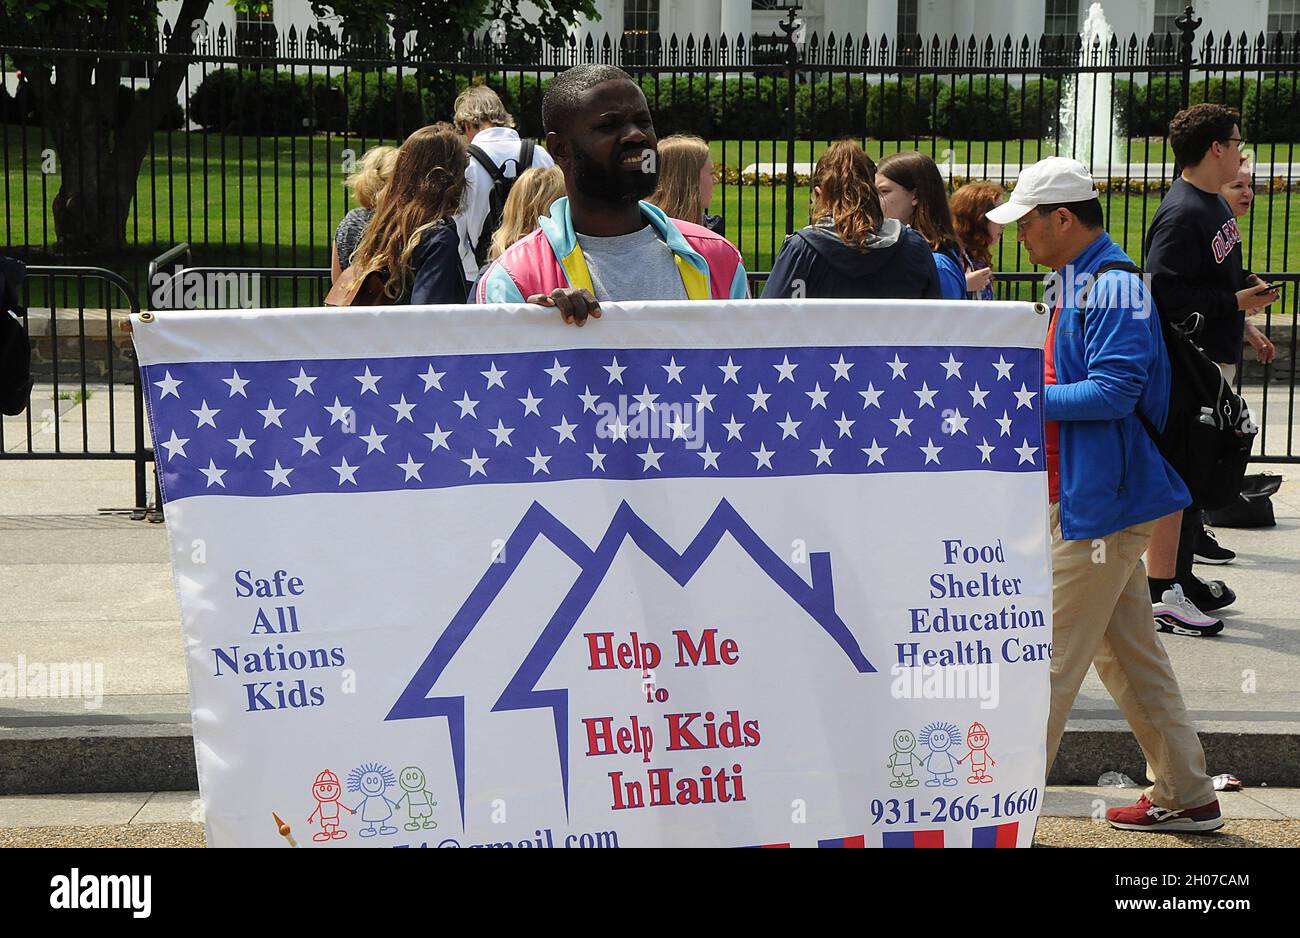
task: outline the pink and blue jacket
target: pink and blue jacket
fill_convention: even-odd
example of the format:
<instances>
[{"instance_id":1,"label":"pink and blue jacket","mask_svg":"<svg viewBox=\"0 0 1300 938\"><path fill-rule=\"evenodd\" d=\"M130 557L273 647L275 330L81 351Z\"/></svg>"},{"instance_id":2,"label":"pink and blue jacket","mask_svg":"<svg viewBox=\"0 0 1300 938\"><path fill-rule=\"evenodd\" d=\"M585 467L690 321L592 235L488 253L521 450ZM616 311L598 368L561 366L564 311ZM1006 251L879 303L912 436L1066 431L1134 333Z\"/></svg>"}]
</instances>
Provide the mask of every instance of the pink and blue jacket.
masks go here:
<instances>
[{"instance_id":1,"label":"pink and blue jacket","mask_svg":"<svg viewBox=\"0 0 1300 938\"><path fill-rule=\"evenodd\" d=\"M583 287L594 292L586 261L573 228L567 196L551 204L550 215L539 219L540 228L511 247L486 270L474 288L472 303L524 303L528 296L548 293L560 287ZM639 204L643 215L673 253L689 300L744 299L749 296L746 272L739 251L724 238L699 225L667 217L659 208L642 200ZM654 298L626 297L630 300Z\"/></svg>"}]
</instances>

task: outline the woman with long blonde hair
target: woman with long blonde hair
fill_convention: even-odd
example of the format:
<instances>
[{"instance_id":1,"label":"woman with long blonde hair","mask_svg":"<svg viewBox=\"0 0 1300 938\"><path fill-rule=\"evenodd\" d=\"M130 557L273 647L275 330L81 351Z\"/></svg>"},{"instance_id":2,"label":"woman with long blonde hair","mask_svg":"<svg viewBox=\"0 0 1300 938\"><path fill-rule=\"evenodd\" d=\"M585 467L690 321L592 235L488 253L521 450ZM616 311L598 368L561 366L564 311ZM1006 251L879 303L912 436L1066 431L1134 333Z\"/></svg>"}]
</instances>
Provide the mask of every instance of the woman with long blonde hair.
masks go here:
<instances>
[{"instance_id":1,"label":"woman with long blonde hair","mask_svg":"<svg viewBox=\"0 0 1300 938\"><path fill-rule=\"evenodd\" d=\"M468 156L464 140L450 123L427 126L411 134L399 149L393 174L374 216L351 260L361 275L377 270L385 275L384 297L395 303L434 304L465 303L469 291L459 253L459 236L452 218L460 205Z\"/></svg>"},{"instance_id":2,"label":"woman with long blonde hair","mask_svg":"<svg viewBox=\"0 0 1300 938\"><path fill-rule=\"evenodd\" d=\"M511 187L504 206L501 222L493 236L488 257L494 261L511 246L538 228L538 218L547 214L552 203L566 194L562 170L552 166L547 168L532 168L520 174Z\"/></svg>"},{"instance_id":3,"label":"woman with long blonde hair","mask_svg":"<svg viewBox=\"0 0 1300 938\"><path fill-rule=\"evenodd\" d=\"M935 299L940 297L939 279L929 245L916 231L886 216L875 186L876 167L857 140L845 139L834 144L823 153L815 168L810 216L813 223L786 239L764 287L763 298L832 298Z\"/></svg>"},{"instance_id":4,"label":"woman with long blonde hair","mask_svg":"<svg viewBox=\"0 0 1300 938\"><path fill-rule=\"evenodd\" d=\"M383 145L369 148L356 163L355 171L346 177L344 184L357 202L357 207L347 212L336 228L332 244L331 271L331 282L336 282L343 269L351 265L351 257L360 241L371 218L379 198L390 177L397 158L398 147Z\"/></svg>"},{"instance_id":5,"label":"woman with long blonde hair","mask_svg":"<svg viewBox=\"0 0 1300 938\"><path fill-rule=\"evenodd\" d=\"M661 208L669 217L701 225L718 234L722 234L721 216L705 214L711 203L715 185L713 165L709 146L702 138L693 135L677 134L659 140L657 148L657 188L647 201Z\"/></svg>"}]
</instances>

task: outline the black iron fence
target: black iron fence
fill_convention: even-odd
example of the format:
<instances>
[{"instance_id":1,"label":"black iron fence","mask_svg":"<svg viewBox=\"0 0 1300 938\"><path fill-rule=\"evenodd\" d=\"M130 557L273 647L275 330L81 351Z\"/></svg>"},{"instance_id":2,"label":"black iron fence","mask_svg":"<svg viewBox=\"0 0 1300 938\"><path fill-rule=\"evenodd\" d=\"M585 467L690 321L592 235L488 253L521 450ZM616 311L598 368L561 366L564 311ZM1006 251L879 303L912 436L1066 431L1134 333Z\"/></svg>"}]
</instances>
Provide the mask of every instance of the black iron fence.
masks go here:
<instances>
[{"instance_id":1,"label":"black iron fence","mask_svg":"<svg viewBox=\"0 0 1300 938\"><path fill-rule=\"evenodd\" d=\"M526 136L541 136L540 99L555 72L584 61L621 64L643 84L660 134L695 133L710 141L719 182L711 205L752 270L766 270L786 233L806 221L809 170L822 149L844 135L859 136L875 157L904 148L931 153L954 186L972 178L1012 183L1021 166L1051 153L1071 154L1091 164L1103 188L1110 230L1139 259L1143 233L1175 171L1166 128L1173 114L1188 103L1211 99L1238 107L1257 165L1258 204L1244 224L1248 264L1256 269L1299 270L1292 236L1291 190L1300 180L1293 153L1300 136L1300 35L1212 35L1185 18L1177 35L1058 37L931 37L926 40L860 36L757 37L609 37L540 48L528 62L511 60L487 38L469 40L436 61L418 59L409 44L371 40L361 46L322 27L239 44L222 30L200 30L189 53L173 53L169 28L149 50L63 49L11 35L0 41L0 161L5 189L3 232L9 250L39 260L72 257L122 269L143 294L146 259L180 240L192 245L200 264L239 266L325 266L334 226L350 206L342 181L368 147L399 141L415 127L451 117L455 94L473 82L486 82L500 93ZM120 74L121 94L70 97L54 93L61 74ZM176 91L138 147L127 146L150 86L173 82ZM998 247L996 268L1016 272L1030 267L1010 232Z\"/></svg>"},{"instance_id":2,"label":"black iron fence","mask_svg":"<svg viewBox=\"0 0 1300 938\"><path fill-rule=\"evenodd\" d=\"M1265 460L1295 459L1296 334L1300 281L1292 206L1300 176L1300 34L1214 36L1184 17L1177 33L1147 36L874 38L869 36L683 37L630 36L542 46L524 62L484 37L421 59L409 44L373 37L362 45L322 28L278 35L264 28L251 45L219 30L200 30L190 51L177 52L166 27L152 49L95 48L7 31L0 39L0 153L5 251L40 265L28 286L35 340L49 348L39 403L28 416L0 425L0 453L10 456L134 459L137 507L144 505L147 449L133 362L124 338L98 339L127 308L184 306L187 285L232 276L240 303L204 295L199 306L315 306L325 295L333 228L350 206L342 181L368 147L398 142L419 125L450 118L455 94L477 81L497 89L525 136L542 136L540 100L551 76L577 63L620 64L643 85L660 135L695 132L710 142L717 182L710 211L723 217L727 235L742 250L756 293L785 235L806 222L811 166L826 146L844 136L858 136L874 157L909 148L932 154L952 186L980 178L1011 184L1022 166L1054 153L1074 155L1094 168L1112 235L1140 261L1146 227L1176 171L1166 135L1169 119L1186 104L1214 100L1238 108L1256 168L1256 203L1242 224L1247 265L1284 288L1284 298L1263 315L1261 326L1278 346L1278 360L1267 370L1249 362L1238 380L1264 426L1257 449ZM999 298L1034 299L1038 276L1009 229L994 250ZM56 93L58 81L104 75L120 86L94 95ZM140 130L151 87L166 90L165 106ZM79 428L60 413L82 405Z\"/></svg>"}]
</instances>

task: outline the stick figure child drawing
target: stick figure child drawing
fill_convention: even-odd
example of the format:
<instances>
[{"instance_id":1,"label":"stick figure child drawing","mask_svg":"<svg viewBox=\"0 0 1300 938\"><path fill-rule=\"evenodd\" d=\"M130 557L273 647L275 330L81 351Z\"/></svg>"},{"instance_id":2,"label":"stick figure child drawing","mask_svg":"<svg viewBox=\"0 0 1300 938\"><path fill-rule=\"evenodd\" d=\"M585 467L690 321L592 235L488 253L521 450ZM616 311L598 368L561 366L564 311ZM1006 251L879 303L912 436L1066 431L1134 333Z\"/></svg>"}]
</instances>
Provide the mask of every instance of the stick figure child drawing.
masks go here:
<instances>
[{"instance_id":1,"label":"stick figure child drawing","mask_svg":"<svg viewBox=\"0 0 1300 938\"><path fill-rule=\"evenodd\" d=\"M337 775L329 769L325 769L317 775L312 787L312 795L316 802L316 807L307 819L310 825L317 816L322 829L312 836L314 841L324 841L347 838L347 831L340 828L340 806L352 813L356 813L340 802L341 788Z\"/></svg>"},{"instance_id":2,"label":"stick figure child drawing","mask_svg":"<svg viewBox=\"0 0 1300 938\"><path fill-rule=\"evenodd\" d=\"M353 769L348 775L348 790L361 793L363 797L354 810L360 809L361 819L367 826L358 832L364 838L382 834L386 835L396 833L398 828L385 823L392 816L397 805L383 793L397 782L392 771L385 764L367 763Z\"/></svg>"},{"instance_id":3,"label":"stick figure child drawing","mask_svg":"<svg viewBox=\"0 0 1300 938\"><path fill-rule=\"evenodd\" d=\"M894 749L886 765L892 770L893 779L889 786L896 788L917 786L918 782L913 776L913 764L924 765L924 761L915 754L916 739L911 730L904 729L896 732L893 738Z\"/></svg>"},{"instance_id":4,"label":"stick figure child drawing","mask_svg":"<svg viewBox=\"0 0 1300 938\"><path fill-rule=\"evenodd\" d=\"M973 722L968 731L967 737L968 753L958 761L963 763L968 757L971 761L971 774L968 778L968 783L989 783L993 781L993 777L988 773L987 766L996 765L996 761L987 751L989 740L989 735L985 727L980 722Z\"/></svg>"},{"instance_id":5,"label":"stick figure child drawing","mask_svg":"<svg viewBox=\"0 0 1300 938\"><path fill-rule=\"evenodd\" d=\"M932 775L925 783L927 787L954 786L958 783L953 776L958 764L948 750L956 743L960 735L958 728L953 724L943 721L936 721L924 727L918 738L921 744L931 750L924 760L927 771Z\"/></svg>"},{"instance_id":6,"label":"stick figure child drawing","mask_svg":"<svg viewBox=\"0 0 1300 938\"><path fill-rule=\"evenodd\" d=\"M437 822L432 819L432 808L438 804L432 798L432 793L427 790L425 774L417 767L409 766L402 769L399 776L399 783L403 791L397 802L397 808L406 803L409 821L404 826L407 831L419 830L422 824L425 829L437 828Z\"/></svg>"}]
</instances>

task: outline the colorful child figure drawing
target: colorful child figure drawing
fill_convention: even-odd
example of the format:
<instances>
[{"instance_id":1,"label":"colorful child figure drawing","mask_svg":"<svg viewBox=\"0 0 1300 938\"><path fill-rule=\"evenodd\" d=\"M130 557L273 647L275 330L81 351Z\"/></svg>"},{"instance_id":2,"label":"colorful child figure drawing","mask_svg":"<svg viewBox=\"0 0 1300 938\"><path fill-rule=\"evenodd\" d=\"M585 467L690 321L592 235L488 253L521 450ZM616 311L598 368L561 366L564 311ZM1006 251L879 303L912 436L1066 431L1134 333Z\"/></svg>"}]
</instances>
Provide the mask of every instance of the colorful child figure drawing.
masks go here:
<instances>
[{"instance_id":1,"label":"colorful child figure drawing","mask_svg":"<svg viewBox=\"0 0 1300 938\"><path fill-rule=\"evenodd\" d=\"M989 783L994 780L987 770L986 765L996 765L996 761L988 753L989 736L985 727L980 722L975 722L969 728L967 736L968 753L958 762L964 762L968 757L971 761L971 774L968 778L968 783Z\"/></svg>"},{"instance_id":2,"label":"colorful child figure drawing","mask_svg":"<svg viewBox=\"0 0 1300 938\"><path fill-rule=\"evenodd\" d=\"M312 786L312 795L316 802L316 807L307 819L308 824L312 824L314 818L319 817L320 831L313 835L313 841L328 841L332 839L344 839L348 832L339 828L340 819L339 806L352 813L352 809L339 803L342 787L336 774L327 768L318 774Z\"/></svg>"},{"instance_id":3,"label":"colorful child figure drawing","mask_svg":"<svg viewBox=\"0 0 1300 938\"><path fill-rule=\"evenodd\" d=\"M417 831L422 826L426 829L437 828L437 822L432 819L432 810L438 803L432 799L432 793L426 790L426 779L421 769L411 766L402 769L398 777L399 784L403 791L397 802L395 807L400 808L403 803L407 805L408 821L404 826L407 831Z\"/></svg>"},{"instance_id":4,"label":"colorful child figure drawing","mask_svg":"<svg viewBox=\"0 0 1300 938\"><path fill-rule=\"evenodd\" d=\"M956 725L942 721L937 721L924 727L919 736L919 741L929 749L930 753L924 760L925 766L932 777L925 782L926 787L955 786L958 780L952 777L958 764L949 751L961 736Z\"/></svg>"},{"instance_id":5,"label":"colorful child figure drawing","mask_svg":"<svg viewBox=\"0 0 1300 938\"><path fill-rule=\"evenodd\" d=\"M363 797L357 806L361 814L361 819L367 826L358 832L361 837L372 837L378 834L390 835L397 832L397 828L386 823L392 816L397 805L383 793L397 782L391 770L383 764L367 763L352 770L348 777L348 790L361 793Z\"/></svg>"},{"instance_id":6,"label":"colorful child figure drawing","mask_svg":"<svg viewBox=\"0 0 1300 938\"><path fill-rule=\"evenodd\" d=\"M894 749L886 765L892 770L893 778L889 787L915 787L919 784L913 773L913 764L923 766L925 762L915 754L916 738L910 730L903 729L896 732L893 738Z\"/></svg>"}]
</instances>

